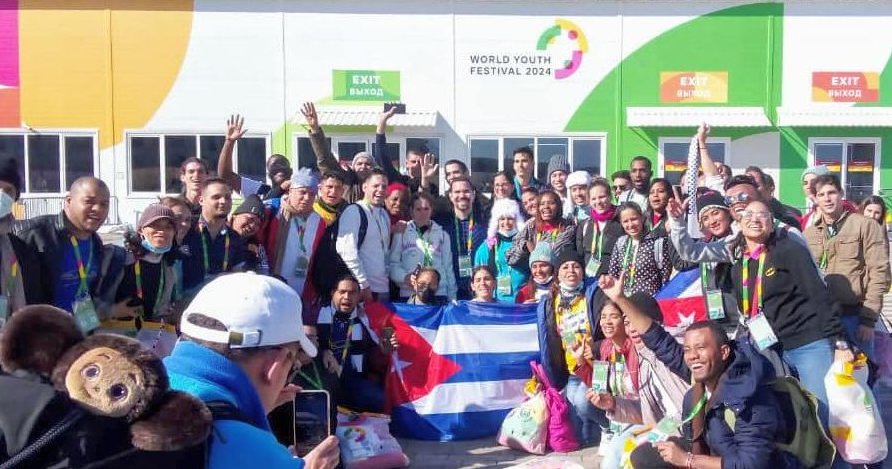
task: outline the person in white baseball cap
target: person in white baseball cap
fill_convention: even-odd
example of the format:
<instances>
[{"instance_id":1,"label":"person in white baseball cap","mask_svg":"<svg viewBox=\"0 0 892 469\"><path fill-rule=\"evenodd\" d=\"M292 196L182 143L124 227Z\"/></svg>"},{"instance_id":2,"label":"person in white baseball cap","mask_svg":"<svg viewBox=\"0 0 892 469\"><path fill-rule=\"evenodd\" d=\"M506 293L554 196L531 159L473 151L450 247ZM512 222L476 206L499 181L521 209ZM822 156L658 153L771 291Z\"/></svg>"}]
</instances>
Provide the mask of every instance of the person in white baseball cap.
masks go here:
<instances>
[{"instance_id":1,"label":"person in white baseball cap","mask_svg":"<svg viewBox=\"0 0 892 469\"><path fill-rule=\"evenodd\" d=\"M209 468L263 467L268 469L289 467L333 468L338 464L339 452L337 438L331 435L301 460L278 442L270 429L267 414L280 405L291 401L299 388L289 384L295 370L300 369L300 355L316 356L317 349L304 332L301 301L293 289L278 279L249 272L223 275L204 286L185 310L180 321L181 339L165 362L169 375L171 388L191 394L207 402L221 403L239 415L238 419L215 420L209 463Z\"/></svg>"}]
</instances>

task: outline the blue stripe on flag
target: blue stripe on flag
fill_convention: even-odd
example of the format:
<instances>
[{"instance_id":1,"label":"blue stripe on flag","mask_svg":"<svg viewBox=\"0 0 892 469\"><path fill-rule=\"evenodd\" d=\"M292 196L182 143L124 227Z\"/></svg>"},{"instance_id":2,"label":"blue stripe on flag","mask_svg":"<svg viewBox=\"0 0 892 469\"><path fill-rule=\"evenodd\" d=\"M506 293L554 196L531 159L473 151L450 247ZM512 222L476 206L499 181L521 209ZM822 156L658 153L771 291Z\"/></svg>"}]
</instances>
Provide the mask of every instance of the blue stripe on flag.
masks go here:
<instances>
[{"instance_id":1,"label":"blue stripe on flag","mask_svg":"<svg viewBox=\"0 0 892 469\"><path fill-rule=\"evenodd\" d=\"M530 361L539 361L540 357L539 350L526 352L491 354L481 354L471 353L467 354L443 355L458 364L462 369L445 382L449 383L510 380L519 379L527 379L531 377Z\"/></svg>"},{"instance_id":2,"label":"blue stripe on flag","mask_svg":"<svg viewBox=\"0 0 892 469\"><path fill-rule=\"evenodd\" d=\"M686 271L680 272L673 277L661 290L654 295L654 298L658 300L665 299L672 299L681 297L684 292L690 287L692 283L699 280L700 271L698 268Z\"/></svg>"},{"instance_id":3,"label":"blue stripe on flag","mask_svg":"<svg viewBox=\"0 0 892 469\"><path fill-rule=\"evenodd\" d=\"M491 437L497 432L510 409L475 412L440 414L435 414L420 416L409 407L400 406L394 408L392 414L392 431L395 436L432 441L445 441L464 440Z\"/></svg>"},{"instance_id":4,"label":"blue stripe on flag","mask_svg":"<svg viewBox=\"0 0 892 469\"><path fill-rule=\"evenodd\" d=\"M536 323L537 305L522 305L498 303L492 304L461 301L446 310L449 314L444 314L441 325L497 325L520 324L531 324Z\"/></svg>"}]
</instances>

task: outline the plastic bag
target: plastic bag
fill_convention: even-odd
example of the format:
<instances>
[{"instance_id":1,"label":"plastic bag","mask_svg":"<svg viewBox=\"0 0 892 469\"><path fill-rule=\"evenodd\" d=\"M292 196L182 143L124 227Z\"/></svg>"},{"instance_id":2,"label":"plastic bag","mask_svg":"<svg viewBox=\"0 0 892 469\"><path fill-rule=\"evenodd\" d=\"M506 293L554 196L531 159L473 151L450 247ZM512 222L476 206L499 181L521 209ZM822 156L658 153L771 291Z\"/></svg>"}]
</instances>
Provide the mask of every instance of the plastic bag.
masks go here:
<instances>
[{"instance_id":1,"label":"plastic bag","mask_svg":"<svg viewBox=\"0 0 892 469\"><path fill-rule=\"evenodd\" d=\"M336 431L340 446L342 464L345 469L383 469L405 467L409 466L409 459L403 452L397 440L390 434L389 429L390 418L385 415L369 413L347 413L339 410L337 418L338 423Z\"/></svg>"},{"instance_id":2,"label":"plastic bag","mask_svg":"<svg viewBox=\"0 0 892 469\"><path fill-rule=\"evenodd\" d=\"M534 372L544 387L545 401L548 408L548 428L547 432L548 446L554 451L567 453L579 449L580 445L571 421L571 412L575 412L560 391L553 387L541 365L535 362L530 362Z\"/></svg>"},{"instance_id":3,"label":"plastic bag","mask_svg":"<svg viewBox=\"0 0 892 469\"><path fill-rule=\"evenodd\" d=\"M874 396L867 384L868 374L865 355L861 354L854 363L849 362L835 361L825 377L825 381L829 410L829 430L834 443L843 459L852 464L868 464L884 460L888 451L886 436L881 416Z\"/></svg>"},{"instance_id":4,"label":"plastic bag","mask_svg":"<svg viewBox=\"0 0 892 469\"><path fill-rule=\"evenodd\" d=\"M497 441L501 445L540 455L544 454L546 450L548 422L548 411L543 392L538 392L531 398L509 412L502 424Z\"/></svg>"}]
</instances>

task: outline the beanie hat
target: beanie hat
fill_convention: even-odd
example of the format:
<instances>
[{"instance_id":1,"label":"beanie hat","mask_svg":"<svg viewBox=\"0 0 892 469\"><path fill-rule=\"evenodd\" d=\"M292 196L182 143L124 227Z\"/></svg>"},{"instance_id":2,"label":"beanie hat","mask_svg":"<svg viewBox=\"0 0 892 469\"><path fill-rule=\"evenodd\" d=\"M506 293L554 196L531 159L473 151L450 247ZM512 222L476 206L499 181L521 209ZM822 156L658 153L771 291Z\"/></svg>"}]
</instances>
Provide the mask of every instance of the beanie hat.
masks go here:
<instances>
[{"instance_id":1,"label":"beanie hat","mask_svg":"<svg viewBox=\"0 0 892 469\"><path fill-rule=\"evenodd\" d=\"M148 206L142 213L138 222L137 229L140 230L158 220L167 219L176 228L176 215L171 208L157 203L155 203Z\"/></svg>"},{"instance_id":2,"label":"beanie hat","mask_svg":"<svg viewBox=\"0 0 892 469\"><path fill-rule=\"evenodd\" d=\"M663 315L658 303L653 297L653 296L644 292L636 292L627 299L642 313L657 323L663 323ZM645 331L637 331L643 334Z\"/></svg>"},{"instance_id":3,"label":"beanie hat","mask_svg":"<svg viewBox=\"0 0 892 469\"><path fill-rule=\"evenodd\" d=\"M715 191L709 191L696 198L696 205L698 212L698 221L705 211L714 208L719 208L725 210L729 210L729 208L726 204L722 195Z\"/></svg>"},{"instance_id":4,"label":"beanie hat","mask_svg":"<svg viewBox=\"0 0 892 469\"><path fill-rule=\"evenodd\" d=\"M498 231L499 220L506 217L515 218L518 229L523 222L524 224L524 218L521 214L519 205L515 200L509 199L500 199L495 201L491 209L487 237L489 239L494 239Z\"/></svg>"},{"instance_id":5,"label":"beanie hat","mask_svg":"<svg viewBox=\"0 0 892 469\"><path fill-rule=\"evenodd\" d=\"M570 173L570 168L566 156L559 154L554 154L550 159L548 165L547 176L550 177L553 172L558 171L562 171L566 173Z\"/></svg>"},{"instance_id":6,"label":"beanie hat","mask_svg":"<svg viewBox=\"0 0 892 469\"><path fill-rule=\"evenodd\" d=\"M565 247L558 253L557 257L557 261L555 265L554 265L556 269L568 262L575 262L582 266L583 262L581 257L573 247Z\"/></svg>"},{"instance_id":7,"label":"beanie hat","mask_svg":"<svg viewBox=\"0 0 892 469\"><path fill-rule=\"evenodd\" d=\"M264 220L265 211L263 203L259 196L253 194L246 197L244 200L232 214L236 215L249 213L257 216L260 220Z\"/></svg>"},{"instance_id":8,"label":"beanie hat","mask_svg":"<svg viewBox=\"0 0 892 469\"><path fill-rule=\"evenodd\" d=\"M574 171L568 175L567 179L565 184L568 189L575 186L585 186L587 187L591 185L591 177L589 173L585 171Z\"/></svg>"},{"instance_id":9,"label":"beanie hat","mask_svg":"<svg viewBox=\"0 0 892 469\"><path fill-rule=\"evenodd\" d=\"M372 159L372 155L367 152L363 151L360 151L354 155L353 159L351 163L351 167L355 165L360 159L368 159L373 166L376 166L373 157Z\"/></svg>"},{"instance_id":10,"label":"beanie hat","mask_svg":"<svg viewBox=\"0 0 892 469\"><path fill-rule=\"evenodd\" d=\"M806 175L813 174L817 176L821 176L829 174L829 168L825 165L817 165L815 166L811 166L805 169L802 174L800 180L804 180Z\"/></svg>"},{"instance_id":11,"label":"beanie hat","mask_svg":"<svg viewBox=\"0 0 892 469\"><path fill-rule=\"evenodd\" d=\"M22 181L19 173L17 160L13 158L9 158L0 165L0 180L12 184L15 188L15 199L18 199L21 191Z\"/></svg>"},{"instance_id":12,"label":"beanie hat","mask_svg":"<svg viewBox=\"0 0 892 469\"><path fill-rule=\"evenodd\" d=\"M530 256L529 261L530 268L536 262L545 262L555 267L556 258L550 245L546 242L542 242L537 244Z\"/></svg>"},{"instance_id":13,"label":"beanie hat","mask_svg":"<svg viewBox=\"0 0 892 469\"><path fill-rule=\"evenodd\" d=\"M292 174L290 188L293 189L303 187L311 189L312 191L316 191L318 187L318 180L314 175L309 168L302 168Z\"/></svg>"}]
</instances>

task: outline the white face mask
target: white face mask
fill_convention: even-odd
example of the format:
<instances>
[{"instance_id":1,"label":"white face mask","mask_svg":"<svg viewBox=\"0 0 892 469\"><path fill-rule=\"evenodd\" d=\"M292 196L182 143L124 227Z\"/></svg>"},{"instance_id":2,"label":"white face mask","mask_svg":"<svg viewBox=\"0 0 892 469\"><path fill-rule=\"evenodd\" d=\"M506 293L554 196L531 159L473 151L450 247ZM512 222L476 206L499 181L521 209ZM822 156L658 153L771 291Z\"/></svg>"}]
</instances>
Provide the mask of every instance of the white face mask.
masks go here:
<instances>
[{"instance_id":1,"label":"white face mask","mask_svg":"<svg viewBox=\"0 0 892 469\"><path fill-rule=\"evenodd\" d=\"M0 219L4 218L11 214L12 212L15 201L10 195L3 191L0 191Z\"/></svg>"}]
</instances>

